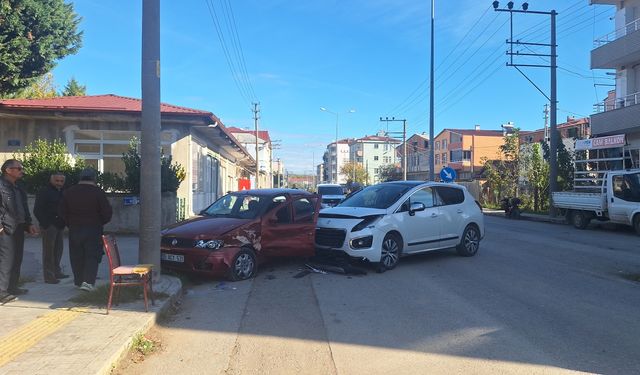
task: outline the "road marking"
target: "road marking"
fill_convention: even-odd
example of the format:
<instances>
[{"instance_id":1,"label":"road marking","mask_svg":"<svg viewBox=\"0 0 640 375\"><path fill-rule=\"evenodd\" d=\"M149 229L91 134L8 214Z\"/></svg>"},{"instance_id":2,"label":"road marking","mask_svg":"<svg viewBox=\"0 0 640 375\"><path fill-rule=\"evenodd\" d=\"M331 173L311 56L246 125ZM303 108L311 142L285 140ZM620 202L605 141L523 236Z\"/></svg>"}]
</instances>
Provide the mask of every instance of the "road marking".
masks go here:
<instances>
[{"instance_id":1,"label":"road marking","mask_svg":"<svg viewBox=\"0 0 640 375\"><path fill-rule=\"evenodd\" d=\"M43 315L31 322L20 327L4 337L0 338L0 367L10 362L20 355L28 350L46 337L60 329L75 319L83 310L73 309L75 310L57 310Z\"/></svg>"}]
</instances>

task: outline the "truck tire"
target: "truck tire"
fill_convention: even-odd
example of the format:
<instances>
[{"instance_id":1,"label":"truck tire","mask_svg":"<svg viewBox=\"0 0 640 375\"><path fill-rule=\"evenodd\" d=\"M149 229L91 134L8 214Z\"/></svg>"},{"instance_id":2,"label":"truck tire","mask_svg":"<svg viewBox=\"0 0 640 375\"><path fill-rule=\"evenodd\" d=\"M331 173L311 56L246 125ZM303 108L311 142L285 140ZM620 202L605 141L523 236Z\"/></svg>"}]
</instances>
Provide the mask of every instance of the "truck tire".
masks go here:
<instances>
[{"instance_id":1,"label":"truck tire","mask_svg":"<svg viewBox=\"0 0 640 375\"><path fill-rule=\"evenodd\" d=\"M636 234L640 235L640 214L636 214L634 218L633 225L634 229L636 233Z\"/></svg>"},{"instance_id":2,"label":"truck tire","mask_svg":"<svg viewBox=\"0 0 640 375\"><path fill-rule=\"evenodd\" d=\"M591 216L586 212L584 211L576 210L572 212L571 217L574 227L581 230L587 228L588 225L591 220Z\"/></svg>"}]
</instances>

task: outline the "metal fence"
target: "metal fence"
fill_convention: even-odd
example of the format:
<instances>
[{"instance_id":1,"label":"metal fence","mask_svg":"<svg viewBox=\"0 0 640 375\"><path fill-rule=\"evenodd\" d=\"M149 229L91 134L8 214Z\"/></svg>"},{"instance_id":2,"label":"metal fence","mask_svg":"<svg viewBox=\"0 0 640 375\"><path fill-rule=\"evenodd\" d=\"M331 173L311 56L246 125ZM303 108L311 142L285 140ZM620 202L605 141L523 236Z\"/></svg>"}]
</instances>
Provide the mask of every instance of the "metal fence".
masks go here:
<instances>
[{"instance_id":1,"label":"metal fence","mask_svg":"<svg viewBox=\"0 0 640 375\"><path fill-rule=\"evenodd\" d=\"M178 198L176 201L176 221L179 222L185 220L186 216L186 198Z\"/></svg>"}]
</instances>

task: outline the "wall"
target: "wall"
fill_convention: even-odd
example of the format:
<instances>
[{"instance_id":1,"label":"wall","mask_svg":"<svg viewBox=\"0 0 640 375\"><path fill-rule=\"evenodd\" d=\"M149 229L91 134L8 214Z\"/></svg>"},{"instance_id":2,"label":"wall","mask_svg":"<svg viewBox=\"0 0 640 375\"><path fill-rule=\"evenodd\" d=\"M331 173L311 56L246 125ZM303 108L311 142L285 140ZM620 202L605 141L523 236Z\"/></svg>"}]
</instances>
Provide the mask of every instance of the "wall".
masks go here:
<instances>
[{"instance_id":1,"label":"wall","mask_svg":"<svg viewBox=\"0 0 640 375\"><path fill-rule=\"evenodd\" d=\"M112 219L104 228L105 232L118 233L139 233L140 224L139 226L140 204L124 206L123 198L133 196L126 194L107 194L107 198L112 207L113 211ZM176 205L177 199L175 193L162 193L161 206L161 222L162 228L176 222ZM37 224L37 220L33 215L33 210L35 199L35 195L29 195L28 201L29 208L33 218L34 223Z\"/></svg>"}]
</instances>

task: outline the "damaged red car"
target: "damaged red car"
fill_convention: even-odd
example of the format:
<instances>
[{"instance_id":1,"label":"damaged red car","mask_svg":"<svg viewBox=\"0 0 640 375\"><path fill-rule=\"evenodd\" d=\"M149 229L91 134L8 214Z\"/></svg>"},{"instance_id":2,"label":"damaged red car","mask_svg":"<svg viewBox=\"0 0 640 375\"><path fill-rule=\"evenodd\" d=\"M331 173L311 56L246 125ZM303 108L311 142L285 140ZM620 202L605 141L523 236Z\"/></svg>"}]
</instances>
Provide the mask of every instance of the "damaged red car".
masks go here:
<instances>
[{"instance_id":1,"label":"damaged red car","mask_svg":"<svg viewBox=\"0 0 640 375\"><path fill-rule=\"evenodd\" d=\"M161 262L162 268L194 274L213 276L225 276L234 281L248 279L255 275L258 265L268 258L287 256L312 257L315 251L314 245L315 229L321 200L318 195L295 189L258 189L230 193L220 198L193 218L170 226L162 231L161 250Z\"/></svg>"}]
</instances>

